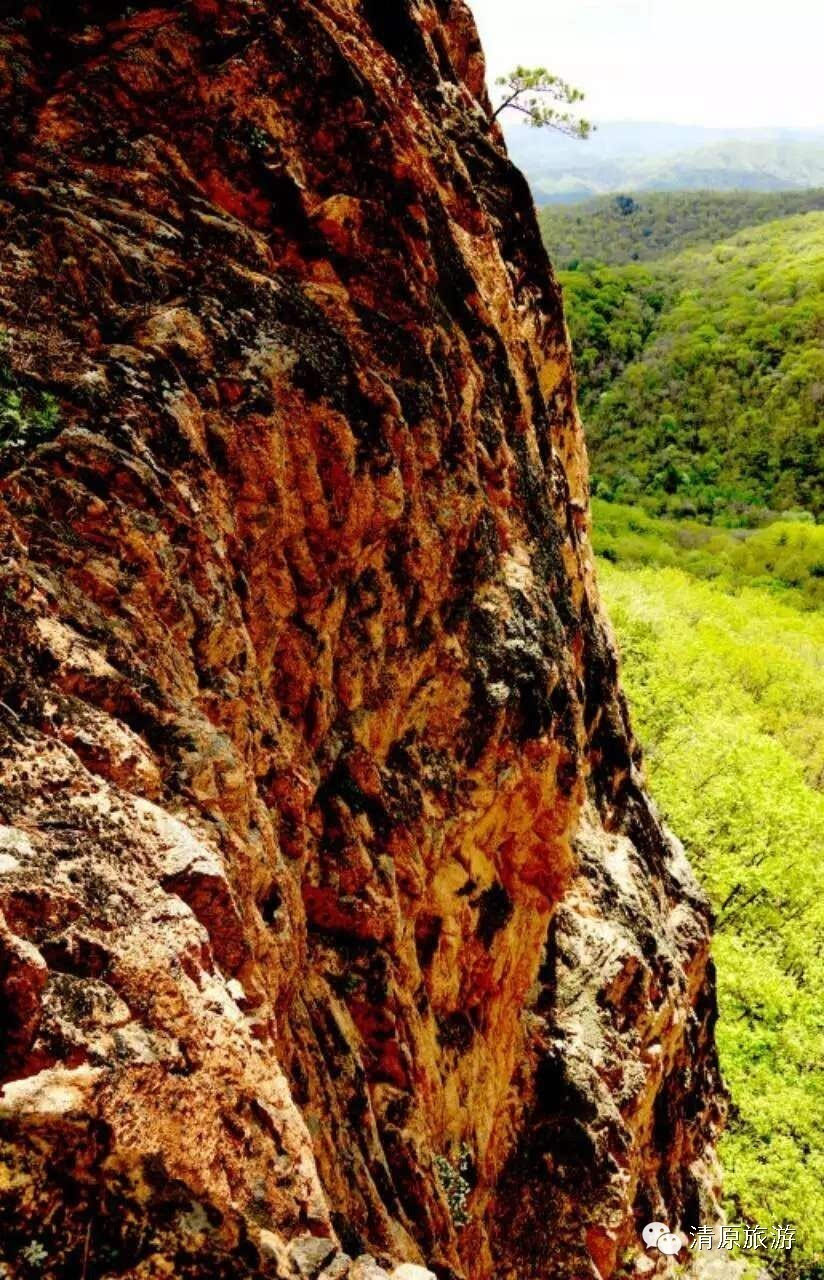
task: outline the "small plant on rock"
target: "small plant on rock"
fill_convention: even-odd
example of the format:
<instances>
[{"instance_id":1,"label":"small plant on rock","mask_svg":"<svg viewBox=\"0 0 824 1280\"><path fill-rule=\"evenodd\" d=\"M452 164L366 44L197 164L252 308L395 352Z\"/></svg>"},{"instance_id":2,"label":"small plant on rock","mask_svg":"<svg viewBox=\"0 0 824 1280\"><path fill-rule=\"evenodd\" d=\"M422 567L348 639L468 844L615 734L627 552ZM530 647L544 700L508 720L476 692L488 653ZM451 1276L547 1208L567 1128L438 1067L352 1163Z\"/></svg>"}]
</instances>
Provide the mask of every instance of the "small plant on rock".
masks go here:
<instances>
[{"instance_id":1,"label":"small plant on rock","mask_svg":"<svg viewBox=\"0 0 824 1280\"><path fill-rule=\"evenodd\" d=\"M467 1204L472 1188L467 1176L471 1171L471 1155L467 1146L462 1146L457 1165L453 1165L448 1159L440 1155L436 1156L434 1161L439 1180L443 1189L454 1225L460 1228L468 1222Z\"/></svg>"},{"instance_id":2,"label":"small plant on rock","mask_svg":"<svg viewBox=\"0 0 824 1280\"><path fill-rule=\"evenodd\" d=\"M0 450L15 448L27 449L51 438L58 428L60 416L58 403L54 396L40 391L27 389L20 384L7 358L7 344L4 335L0 334Z\"/></svg>"}]
</instances>

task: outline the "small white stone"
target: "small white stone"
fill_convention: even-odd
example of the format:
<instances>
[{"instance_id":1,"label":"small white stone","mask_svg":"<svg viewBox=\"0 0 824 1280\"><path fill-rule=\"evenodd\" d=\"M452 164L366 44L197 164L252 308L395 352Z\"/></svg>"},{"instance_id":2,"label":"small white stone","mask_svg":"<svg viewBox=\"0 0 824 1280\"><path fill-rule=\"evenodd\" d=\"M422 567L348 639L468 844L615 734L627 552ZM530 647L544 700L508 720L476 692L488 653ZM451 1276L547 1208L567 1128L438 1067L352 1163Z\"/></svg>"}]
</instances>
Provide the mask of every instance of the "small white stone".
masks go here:
<instances>
[{"instance_id":1,"label":"small white stone","mask_svg":"<svg viewBox=\"0 0 824 1280\"><path fill-rule=\"evenodd\" d=\"M226 984L228 993L235 1002L240 1003L246 999L246 993L244 988L240 982L236 979L232 978Z\"/></svg>"},{"instance_id":2,"label":"small white stone","mask_svg":"<svg viewBox=\"0 0 824 1280\"><path fill-rule=\"evenodd\" d=\"M410 1263L404 1263L395 1268L392 1273L392 1280L438 1280L433 1272L422 1266Z\"/></svg>"},{"instance_id":3,"label":"small white stone","mask_svg":"<svg viewBox=\"0 0 824 1280\"><path fill-rule=\"evenodd\" d=\"M270 1230L262 1229L259 1235L259 1245L260 1251L264 1258L274 1259L280 1262L286 1257L286 1245L282 1238Z\"/></svg>"},{"instance_id":4,"label":"small white stone","mask_svg":"<svg viewBox=\"0 0 824 1280\"><path fill-rule=\"evenodd\" d=\"M0 1088L0 1116L51 1116L64 1115L83 1110L87 1105L93 1086L102 1074L100 1070L84 1065L74 1069L50 1068L30 1077L8 1082Z\"/></svg>"},{"instance_id":5,"label":"small white stone","mask_svg":"<svg viewBox=\"0 0 824 1280\"><path fill-rule=\"evenodd\" d=\"M6 855L19 854L23 856L32 856L34 852L30 839L23 831L15 827L0 825L0 848Z\"/></svg>"}]
</instances>

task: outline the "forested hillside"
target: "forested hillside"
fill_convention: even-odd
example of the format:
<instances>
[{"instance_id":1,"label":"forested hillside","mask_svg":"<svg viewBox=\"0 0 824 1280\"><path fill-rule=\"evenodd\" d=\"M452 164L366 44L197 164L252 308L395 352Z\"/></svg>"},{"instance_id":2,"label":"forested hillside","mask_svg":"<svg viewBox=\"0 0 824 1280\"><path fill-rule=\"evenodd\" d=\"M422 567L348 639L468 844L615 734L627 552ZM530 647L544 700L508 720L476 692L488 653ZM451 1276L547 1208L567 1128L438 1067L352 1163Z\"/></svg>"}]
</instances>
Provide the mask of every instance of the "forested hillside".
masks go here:
<instances>
[{"instance_id":1,"label":"forested hillside","mask_svg":"<svg viewBox=\"0 0 824 1280\"><path fill-rule=\"evenodd\" d=\"M653 794L680 835L712 898L718 919L719 1049L732 1100L731 1121L722 1149L731 1221L795 1223L799 1245L793 1258L764 1258L767 1274L787 1280L820 1280L824 1117L824 986L821 846L824 841L824 691L820 655L824 648L824 528L814 522L824 509L824 194L621 196L576 209L543 211L541 224L550 252L560 265L597 494L631 505L596 500L593 509L599 580L619 639L624 679Z\"/></svg>"},{"instance_id":2,"label":"forested hillside","mask_svg":"<svg viewBox=\"0 0 824 1280\"><path fill-rule=\"evenodd\" d=\"M538 218L553 261L560 268L569 269L588 259L611 265L648 260L700 245L709 246L739 230L798 213L824 209L824 189L759 193L746 192L690 191L605 196L579 204L544 206Z\"/></svg>"},{"instance_id":3,"label":"forested hillside","mask_svg":"<svg viewBox=\"0 0 824 1280\"><path fill-rule=\"evenodd\" d=\"M824 212L812 212L745 229L709 249L694 249L646 263L609 266L588 262L560 272L574 346L582 412L587 426L595 494L614 500L646 503L654 510L738 523L759 520L765 510L803 509L817 515L824 511Z\"/></svg>"},{"instance_id":4,"label":"forested hillside","mask_svg":"<svg viewBox=\"0 0 824 1280\"><path fill-rule=\"evenodd\" d=\"M819 656L824 649L824 618L815 607L824 557L824 529L778 524L748 535L650 519L636 510L596 502L594 510L600 581L620 643L625 681L653 792L708 887L718 916L715 952L719 977L719 1046L733 1104L730 1128L722 1146L731 1219L769 1223L788 1220L796 1224L801 1256L776 1275L819 1277L811 1255L824 1247L821 1225L824 1172L820 1135L824 1130L824 964L821 951L824 893L820 852L824 841L824 680Z\"/></svg>"}]
</instances>

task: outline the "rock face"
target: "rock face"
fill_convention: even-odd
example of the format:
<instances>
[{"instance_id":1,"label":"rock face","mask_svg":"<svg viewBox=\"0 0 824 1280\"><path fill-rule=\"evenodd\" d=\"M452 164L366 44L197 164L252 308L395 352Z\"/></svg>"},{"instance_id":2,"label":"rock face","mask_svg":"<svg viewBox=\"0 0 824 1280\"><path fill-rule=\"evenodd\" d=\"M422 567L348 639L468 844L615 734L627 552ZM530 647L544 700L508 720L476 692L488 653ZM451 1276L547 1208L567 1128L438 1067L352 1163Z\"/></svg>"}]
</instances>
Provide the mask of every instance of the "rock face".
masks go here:
<instances>
[{"instance_id":1,"label":"rock face","mask_svg":"<svg viewBox=\"0 0 824 1280\"><path fill-rule=\"evenodd\" d=\"M707 908L676 842L663 831L645 794L592 574L585 456L559 293L540 242L529 193L490 119L478 38L462 0L190 0L164 5L44 1L0 7L0 134L3 144L0 393L0 1018L5 1029L0 1064L0 1275L14 1279L277 1277L374 1280L403 1263L399 1278L594 1277L666 1272L667 1258L644 1252L638 1229L652 1217L686 1229L713 1216L713 1142L723 1102L715 1061Z\"/></svg>"}]
</instances>

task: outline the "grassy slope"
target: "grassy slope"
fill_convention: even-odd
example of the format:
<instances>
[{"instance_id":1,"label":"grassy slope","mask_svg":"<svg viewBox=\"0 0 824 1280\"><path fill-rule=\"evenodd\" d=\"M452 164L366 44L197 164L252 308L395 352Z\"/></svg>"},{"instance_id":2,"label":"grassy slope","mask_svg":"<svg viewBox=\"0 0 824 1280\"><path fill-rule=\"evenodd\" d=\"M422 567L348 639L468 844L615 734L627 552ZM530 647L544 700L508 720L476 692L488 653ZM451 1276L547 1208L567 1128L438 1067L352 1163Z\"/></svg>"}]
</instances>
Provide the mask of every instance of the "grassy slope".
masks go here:
<instances>
[{"instance_id":1,"label":"grassy slope","mask_svg":"<svg viewBox=\"0 0 824 1280\"><path fill-rule=\"evenodd\" d=\"M610 558L600 560L600 582L622 650L624 677L653 792L666 817L683 839L718 911L719 1047L734 1103L733 1120L722 1149L732 1213L769 1226L780 1220L795 1221L806 1258L824 1248L824 870L824 615L815 608L819 580L809 574L789 589L781 576L781 558L801 535L820 552L824 530L793 525L762 530L743 541L733 532L692 530L716 541L684 546L683 527L652 521L635 511L596 505L596 546ZM713 560L722 568L710 577Z\"/></svg>"},{"instance_id":2,"label":"grassy slope","mask_svg":"<svg viewBox=\"0 0 824 1280\"><path fill-rule=\"evenodd\" d=\"M824 514L824 213L811 212L748 229L708 250L693 249L656 262L618 267L586 266L560 273L576 355L583 412L588 429L596 493L622 502L649 498L657 509L737 522L762 507L780 511L800 507Z\"/></svg>"}]
</instances>

